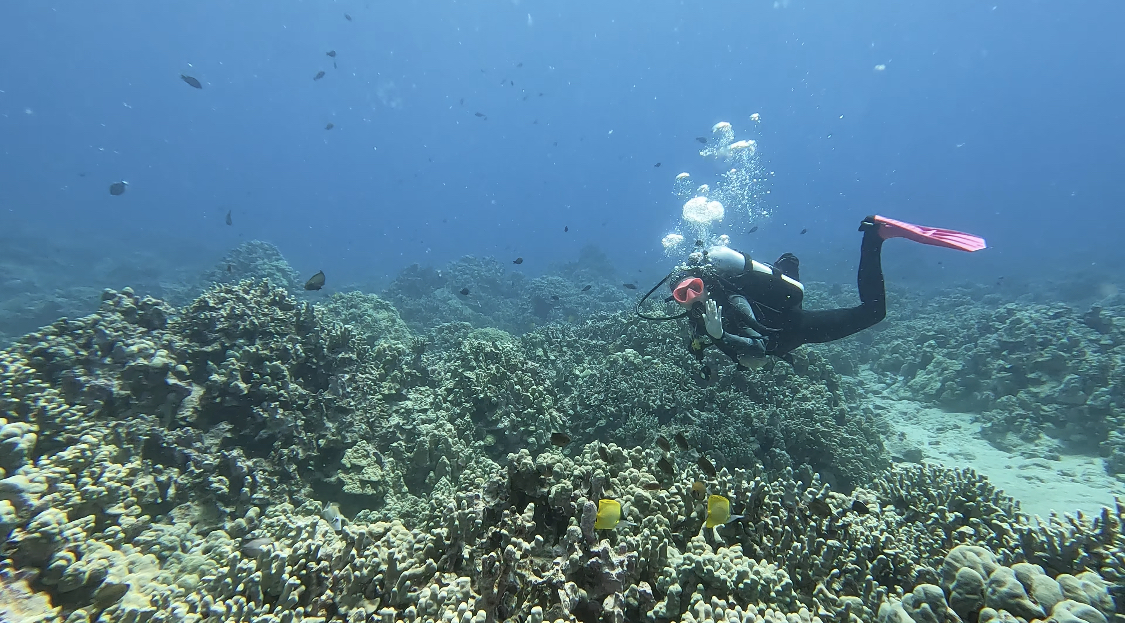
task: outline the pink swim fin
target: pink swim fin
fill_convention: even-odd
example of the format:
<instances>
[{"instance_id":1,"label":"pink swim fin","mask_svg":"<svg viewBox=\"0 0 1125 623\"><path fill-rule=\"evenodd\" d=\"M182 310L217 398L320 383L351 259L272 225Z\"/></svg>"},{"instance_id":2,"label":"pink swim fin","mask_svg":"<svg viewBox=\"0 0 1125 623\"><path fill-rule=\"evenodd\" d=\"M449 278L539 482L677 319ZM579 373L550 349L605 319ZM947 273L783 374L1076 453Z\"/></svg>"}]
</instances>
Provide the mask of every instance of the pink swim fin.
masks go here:
<instances>
[{"instance_id":1,"label":"pink swim fin","mask_svg":"<svg viewBox=\"0 0 1125 623\"><path fill-rule=\"evenodd\" d=\"M874 216L873 220L880 225L878 232L883 239L898 237L925 244L970 252L978 251L986 248L986 243L983 238L970 234L953 230L935 228L911 224L881 216Z\"/></svg>"}]
</instances>

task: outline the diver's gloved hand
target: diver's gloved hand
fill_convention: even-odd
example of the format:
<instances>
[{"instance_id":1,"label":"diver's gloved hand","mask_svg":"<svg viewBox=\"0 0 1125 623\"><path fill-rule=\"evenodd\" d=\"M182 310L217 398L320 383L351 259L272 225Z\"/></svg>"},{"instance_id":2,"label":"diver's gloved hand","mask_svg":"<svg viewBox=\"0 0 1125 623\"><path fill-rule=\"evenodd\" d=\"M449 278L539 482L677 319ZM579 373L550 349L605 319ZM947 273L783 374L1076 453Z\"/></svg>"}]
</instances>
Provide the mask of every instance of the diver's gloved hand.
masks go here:
<instances>
[{"instance_id":1,"label":"diver's gloved hand","mask_svg":"<svg viewBox=\"0 0 1125 623\"><path fill-rule=\"evenodd\" d=\"M703 317L706 331L712 339L718 340L723 337L723 332L721 314L721 307L718 306L714 299L708 299L705 304L705 311Z\"/></svg>"}]
</instances>

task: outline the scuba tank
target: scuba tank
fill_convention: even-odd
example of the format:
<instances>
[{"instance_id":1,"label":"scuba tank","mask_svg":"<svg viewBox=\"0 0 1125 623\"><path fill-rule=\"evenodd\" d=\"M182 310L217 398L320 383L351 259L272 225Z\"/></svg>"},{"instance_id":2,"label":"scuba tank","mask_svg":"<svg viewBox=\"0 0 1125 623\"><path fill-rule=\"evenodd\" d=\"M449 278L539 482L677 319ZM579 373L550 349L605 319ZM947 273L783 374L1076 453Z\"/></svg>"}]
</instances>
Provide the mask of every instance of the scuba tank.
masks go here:
<instances>
[{"instance_id":1,"label":"scuba tank","mask_svg":"<svg viewBox=\"0 0 1125 623\"><path fill-rule=\"evenodd\" d=\"M744 296L753 307L779 315L793 308L800 308L803 302L804 288L801 283L774 266L756 261L726 247L714 247L709 251L700 253L700 258L689 264L682 264L671 271L647 292L636 304L636 313L641 318L654 321L675 320L687 317L690 313L690 309L674 315L655 315L642 312L642 306L657 289L676 276L676 281L690 277L700 277L712 292L729 295L736 294ZM670 296L664 299L665 303L673 301ZM735 257L743 259L740 266Z\"/></svg>"}]
</instances>

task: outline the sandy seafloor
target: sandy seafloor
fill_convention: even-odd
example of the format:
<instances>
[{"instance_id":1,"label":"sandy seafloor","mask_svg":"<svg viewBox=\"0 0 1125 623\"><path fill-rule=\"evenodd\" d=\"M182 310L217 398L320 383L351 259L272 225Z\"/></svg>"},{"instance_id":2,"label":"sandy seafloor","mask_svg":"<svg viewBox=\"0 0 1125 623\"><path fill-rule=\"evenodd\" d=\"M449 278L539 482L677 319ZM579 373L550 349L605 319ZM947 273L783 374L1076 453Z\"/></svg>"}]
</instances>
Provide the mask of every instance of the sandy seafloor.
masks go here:
<instances>
[{"instance_id":1,"label":"sandy seafloor","mask_svg":"<svg viewBox=\"0 0 1125 623\"><path fill-rule=\"evenodd\" d=\"M981 427L973 414L953 412L911 401L893 398L883 394L880 384L869 375L864 375L865 388L870 392L867 399L872 407L886 418L896 434L902 434L904 443L923 449L923 461L954 468L969 467L988 478L996 487L1020 502L1021 509L1030 516L1048 517L1052 512L1061 514L1079 511L1094 516L1105 506L1113 508L1115 497L1125 497L1125 483L1106 473L1102 459L1092 455L1061 454L1057 460L1023 456L997 448L981 436Z\"/></svg>"}]
</instances>

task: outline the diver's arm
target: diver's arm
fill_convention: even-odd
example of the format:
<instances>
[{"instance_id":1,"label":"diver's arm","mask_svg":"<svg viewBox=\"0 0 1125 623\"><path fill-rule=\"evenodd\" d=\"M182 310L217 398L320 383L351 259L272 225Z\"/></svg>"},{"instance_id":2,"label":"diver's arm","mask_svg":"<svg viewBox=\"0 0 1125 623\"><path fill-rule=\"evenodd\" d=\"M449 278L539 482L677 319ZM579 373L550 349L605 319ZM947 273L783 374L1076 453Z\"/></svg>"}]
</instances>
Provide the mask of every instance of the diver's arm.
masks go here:
<instances>
[{"instance_id":1,"label":"diver's arm","mask_svg":"<svg viewBox=\"0 0 1125 623\"><path fill-rule=\"evenodd\" d=\"M728 299L728 306L732 308L742 317L743 321L747 321L756 322L756 317L749 303L745 297L740 295L731 295Z\"/></svg>"},{"instance_id":2,"label":"diver's arm","mask_svg":"<svg viewBox=\"0 0 1125 623\"><path fill-rule=\"evenodd\" d=\"M749 338L726 332L720 341L716 339L715 344L719 350L726 354L735 362L747 368L757 368L767 355L764 339L760 338Z\"/></svg>"},{"instance_id":3,"label":"diver's arm","mask_svg":"<svg viewBox=\"0 0 1125 623\"><path fill-rule=\"evenodd\" d=\"M766 338L753 328L760 326L751 307L745 297L734 295L728 298L729 305L735 310L735 314L742 317L741 321L733 324L740 327L740 334L727 331L722 332L721 339L716 339L716 344L720 350L741 366L752 369L759 368L765 360L766 354Z\"/></svg>"},{"instance_id":4,"label":"diver's arm","mask_svg":"<svg viewBox=\"0 0 1125 623\"><path fill-rule=\"evenodd\" d=\"M742 324L750 328L754 334L752 337L759 337L780 331L763 325L758 321L754 312L747 299L741 295L731 295L728 299L728 304L741 318Z\"/></svg>"}]
</instances>

